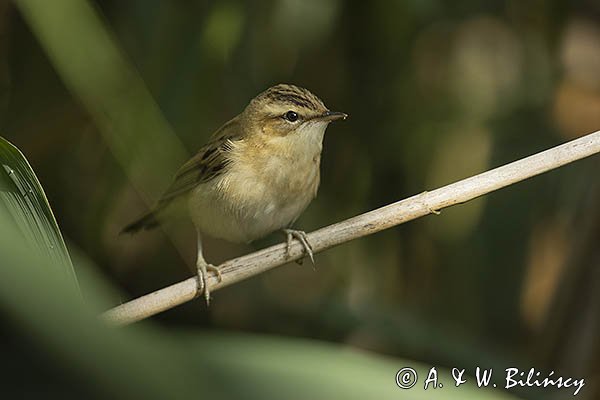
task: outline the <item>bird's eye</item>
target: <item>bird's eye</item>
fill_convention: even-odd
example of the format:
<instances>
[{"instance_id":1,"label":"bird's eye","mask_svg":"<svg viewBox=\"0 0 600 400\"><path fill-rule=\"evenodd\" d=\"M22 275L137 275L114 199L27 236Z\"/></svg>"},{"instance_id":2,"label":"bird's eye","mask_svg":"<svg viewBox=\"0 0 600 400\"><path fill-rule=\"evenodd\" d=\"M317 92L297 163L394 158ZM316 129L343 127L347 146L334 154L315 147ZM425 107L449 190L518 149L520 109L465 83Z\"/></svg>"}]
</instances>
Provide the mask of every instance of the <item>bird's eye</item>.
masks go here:
<instances>
[{"instance_id":1,"label":"bird's eye","mask_svg":"<svg viewBox=\"0 0 600 400\"><path fill-rule=\"evenodd\" d=\"M289 121L292 122L293 122L297 121L299 117L297 113L293 111L290 110L284 114L284 118Z\"/></svg>"}]
</instances>

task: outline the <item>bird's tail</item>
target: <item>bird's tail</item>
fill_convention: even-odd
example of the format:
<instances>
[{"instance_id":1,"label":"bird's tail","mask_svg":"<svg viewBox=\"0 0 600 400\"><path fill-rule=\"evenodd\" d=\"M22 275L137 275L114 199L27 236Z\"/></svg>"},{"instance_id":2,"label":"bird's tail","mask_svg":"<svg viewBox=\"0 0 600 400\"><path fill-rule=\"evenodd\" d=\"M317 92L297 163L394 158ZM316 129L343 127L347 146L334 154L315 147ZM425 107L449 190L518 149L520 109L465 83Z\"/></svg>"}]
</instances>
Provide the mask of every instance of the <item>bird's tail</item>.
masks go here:
<instances>
[{"instance_id":1,"label":"bird's tail","mask_svg":"<svg viewBox=\"0 0 600 400\"><path fill-rule=\"evenodd\" d=\"M122 229L121 234L127 233L132 234L136 233L142 230L149 230L155 228L160 224L154 211L150 211L145 215L126 226Z\"/></svg>"}]
</instances>

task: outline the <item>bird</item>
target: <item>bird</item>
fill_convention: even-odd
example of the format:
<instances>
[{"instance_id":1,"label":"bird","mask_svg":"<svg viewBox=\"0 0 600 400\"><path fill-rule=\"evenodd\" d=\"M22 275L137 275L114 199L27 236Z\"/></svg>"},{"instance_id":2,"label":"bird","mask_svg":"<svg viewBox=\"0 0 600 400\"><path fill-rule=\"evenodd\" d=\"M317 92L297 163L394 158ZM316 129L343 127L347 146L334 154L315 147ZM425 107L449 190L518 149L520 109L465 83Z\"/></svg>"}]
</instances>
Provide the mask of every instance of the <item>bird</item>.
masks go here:
<instances>
[{"instance_id":1,"label":"bird","mask_svg":"<svg viewBox=\"0 0 600 400\"><path fill-rule=\"evenodd\" d=\"M288 255L294 238L299 241L314 264L312 247L304 231L292 229L293 224L315 197L320 183L320 164L324 134L330 122L347 118L347 113L330 111L321 99L305 88L289 84L278 84L265 90L252 99L241 113L221 126L198 152L180 167L170 185L151 209L141 217L123 228L122 233L133 233L154 228L185 210L195 227L197 236L197 252L196 265L199 289L208 304L211 299L206 277L209 271L214 272L220 282L222 278L219 269L206 261L203 255L202 239L205 235L235 243L248 243L279 230L286 234Z\"/></svg>"}]
</instances>

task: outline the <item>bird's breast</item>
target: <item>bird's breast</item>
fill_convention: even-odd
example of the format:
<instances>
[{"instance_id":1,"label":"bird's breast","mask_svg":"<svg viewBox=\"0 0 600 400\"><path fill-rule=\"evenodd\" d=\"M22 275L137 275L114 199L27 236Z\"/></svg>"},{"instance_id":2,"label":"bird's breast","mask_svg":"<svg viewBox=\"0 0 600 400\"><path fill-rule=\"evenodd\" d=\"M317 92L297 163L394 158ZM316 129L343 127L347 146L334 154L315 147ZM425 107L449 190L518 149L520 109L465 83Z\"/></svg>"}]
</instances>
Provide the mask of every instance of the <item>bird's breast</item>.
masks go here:
<instances>
[{"instance_id":1,"label":"bird's breast","mask_svg":"<svg viewBox=\"0 0 600 400\"><path fill-rule=\"evenodd\" d=\"M242 146L233 150L229 170L213 182L201 186L191 195L190 206L194 223L204 232L216 237L235 242L249 242L277 230L290 226L304 210L315 196L319 185L320 147L308 150L292 146L284 141L278 141L248 148Z\"/></svg>"}]
</instances>

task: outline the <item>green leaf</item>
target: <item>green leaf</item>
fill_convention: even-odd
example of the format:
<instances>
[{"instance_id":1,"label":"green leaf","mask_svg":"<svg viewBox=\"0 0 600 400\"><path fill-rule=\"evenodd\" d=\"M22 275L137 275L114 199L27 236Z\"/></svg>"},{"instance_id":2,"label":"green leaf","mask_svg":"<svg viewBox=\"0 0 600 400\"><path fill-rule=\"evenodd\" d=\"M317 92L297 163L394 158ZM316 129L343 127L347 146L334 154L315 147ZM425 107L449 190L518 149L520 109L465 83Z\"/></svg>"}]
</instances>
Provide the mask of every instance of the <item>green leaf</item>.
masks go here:
<instances>
[{"instance_id":1,"label":"green leaf","mask_svg":"<svg viewBox=\"0 0 600 400\"><path fill-rule=\"evenodd\" d=\"M49 261L46 268L38 271L43 274L49 273L48 268L52 269L51 273L62 275L67 280L77 287L77 281L72 263L59 228L43 189L29 163L19 149L0 136L0 205L8 215L13 226L2 235L17 235L28 248ZM10 268L10 265L3 265L4 268ZM6 238L0 236L0 240L6 240Z\"/></svg>"}]
</instances>

